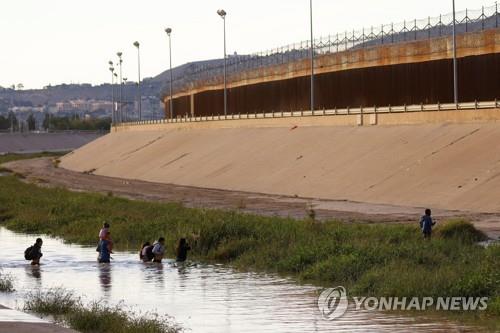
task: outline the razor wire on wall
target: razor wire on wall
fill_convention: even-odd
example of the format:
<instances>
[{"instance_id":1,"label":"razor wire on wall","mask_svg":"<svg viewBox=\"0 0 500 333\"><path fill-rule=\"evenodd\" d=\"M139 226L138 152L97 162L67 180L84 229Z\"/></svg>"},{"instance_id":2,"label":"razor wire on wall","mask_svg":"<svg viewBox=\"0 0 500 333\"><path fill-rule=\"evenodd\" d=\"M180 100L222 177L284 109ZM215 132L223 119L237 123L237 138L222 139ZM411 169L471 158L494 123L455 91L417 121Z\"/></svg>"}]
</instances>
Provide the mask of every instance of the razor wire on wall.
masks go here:
<instances>
[{"instance_id":1,"label":"razor wire on wall","mask_svg":"<svg viewBox=\"0 0 500 333\"><path fill-rule=\"evenodd\" d=\"M453 14L449 14L417 20L405 21L395 24L386 24L364 28L360 30L354 30L318 38L314 40L314 55L324 55L353 50L378 46L450 36L453 32ZM228 79L231 80L231 76L239 74L243 72L300 61L309 58L311 54L311 44L309 40L247 55L228 55L226 62ZM195 87L197 83L202 82L206 85L218 84L223 81L224 65L224 58L218 61L210 62L189 69L180 77L174 77L173 86L174 93L179 93ZM499 19L498 6L495 2L495 5L475 10L467 10L456 12L456 30L457 34L482 31L499 27ZM168 91L168 82L163 92Z\"/></svg>"}]
</instances>

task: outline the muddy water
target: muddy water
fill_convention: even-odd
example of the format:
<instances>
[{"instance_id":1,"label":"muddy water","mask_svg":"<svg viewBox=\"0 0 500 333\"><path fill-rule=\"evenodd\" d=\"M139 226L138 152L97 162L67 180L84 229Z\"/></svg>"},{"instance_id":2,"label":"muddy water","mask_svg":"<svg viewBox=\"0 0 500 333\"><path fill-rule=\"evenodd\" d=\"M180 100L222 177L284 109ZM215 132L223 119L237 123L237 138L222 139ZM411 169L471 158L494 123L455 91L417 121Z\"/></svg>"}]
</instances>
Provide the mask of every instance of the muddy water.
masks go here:
<instances>
[{"instance_id":1,"label":"muddy water","mask_svg":"<svg viewBox=\"0 0 500 333\"><path fill-rule=\"evenodd\" d=\"M238 272L224 266L193 263L178 265L170 261L160 265L139 263L135 253L115 253L112 265L96 264L96 249L64 244L61 240L44 237L42 267L31 267L23 257L24 249L33 243L36 237L13 233L0 227L0 266L4 272L14 276L17 292L11 295L0 294L0 304L21 307L23 296L30 291L55 287L62 287L76 291L78 295L84 295L87 300L103 299L113 304L123 301L134 310L152 310L173 316L178 323L193 332L359 332L478 332L478 328L461 326L441 318L430 318L350 310L340 319L333 321L324 320L316 306L318 288L307 285L298 285L291 280L271 275Z\"/></svg>"}]
</instances>

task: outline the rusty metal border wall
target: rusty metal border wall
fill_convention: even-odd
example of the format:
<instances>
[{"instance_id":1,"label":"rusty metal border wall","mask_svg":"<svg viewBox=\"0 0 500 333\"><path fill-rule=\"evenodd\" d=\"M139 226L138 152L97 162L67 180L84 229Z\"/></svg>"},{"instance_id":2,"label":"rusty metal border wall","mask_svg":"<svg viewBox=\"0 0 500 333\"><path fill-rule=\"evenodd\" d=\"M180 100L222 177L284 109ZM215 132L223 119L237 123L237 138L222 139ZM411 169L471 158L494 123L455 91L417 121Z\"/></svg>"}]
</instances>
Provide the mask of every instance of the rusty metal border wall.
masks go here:
<instances>
[{"instance_id":1,"label":"rusty metal border wall","mask_svg":"<svg viewBox=\"0 0 500 333\"><path fill-rule=\"evenodd\" d=\"M319 74L315 78L316 91L315 96L317 110L353 107L363 107L397 105L450 103L453 99L453 74L452 61L448 59L432 61L362 68ZM240 86L228 89L229 114L236 114L301 111L309 109L309 75L294 78ZM462 102L494 100L500 97L500 53L458 58L459 82L459 95ZM174 108L176 116L217 116L223 109L223 89L205 91L174 99ZM191 99L195 103L192 109ZM169 111L167 106L166 114L168 117Z\"/></svg>"}]
</instances>

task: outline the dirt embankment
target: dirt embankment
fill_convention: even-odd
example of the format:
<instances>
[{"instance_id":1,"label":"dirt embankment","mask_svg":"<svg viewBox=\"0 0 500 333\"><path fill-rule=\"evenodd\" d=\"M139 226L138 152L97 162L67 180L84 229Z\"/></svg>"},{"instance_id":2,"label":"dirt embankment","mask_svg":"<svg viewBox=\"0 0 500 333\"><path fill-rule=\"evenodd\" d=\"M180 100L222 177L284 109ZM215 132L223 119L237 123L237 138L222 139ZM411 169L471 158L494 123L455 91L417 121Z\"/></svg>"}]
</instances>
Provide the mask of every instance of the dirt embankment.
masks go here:
<instances>
[{"instance_id":1,"label":"dirt embankment","mask_svg":"<svg viewBox=\"0 0 500 333\"><path fill-rule=\"evenodd\" d=\"M302 218L307 216L312 208L317 218L321 220L330 219L336 219L349 222L370 223L417 223L419 216L422 212L422 207L410 207L382 204L374 204L340 200L326 200L300 197L214 189L156 183L95 175L87 173L78 172L56 167L50 158L40 158L38 159L16 161L2 165L13 171L24 175L27 181L35 182L42 186L58 186L77 191L83 191L107 193L131 199L181 203L188 207L226 209L271 216ZM500 214L484 213L476 213L438 209L433 212L438 221L454 217L462 217L472 221L492 238L498 238L500 234Z\"/></svg>"}]
</instances>

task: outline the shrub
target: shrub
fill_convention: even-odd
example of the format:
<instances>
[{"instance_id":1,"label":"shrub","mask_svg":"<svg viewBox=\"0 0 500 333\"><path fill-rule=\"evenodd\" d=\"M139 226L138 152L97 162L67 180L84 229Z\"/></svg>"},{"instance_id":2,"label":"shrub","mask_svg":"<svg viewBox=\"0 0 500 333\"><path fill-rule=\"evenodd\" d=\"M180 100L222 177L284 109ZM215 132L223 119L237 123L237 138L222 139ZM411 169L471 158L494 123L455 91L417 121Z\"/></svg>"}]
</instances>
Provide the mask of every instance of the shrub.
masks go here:
<instances>
[{"instance_id":1,"label":"shrub","mask_svg":"<svg viewBox=\"0 0 500 333\"><path fill-rule=\"evenodd\" d=\"M443 225L436 228L436 232L439 237L446 239L452 239L459 240L463 242L470 243L482 241L488 239L482 232L478 230L469 222L462 220L453 220L447 222Z\"/></svg>"}]
</instances>

